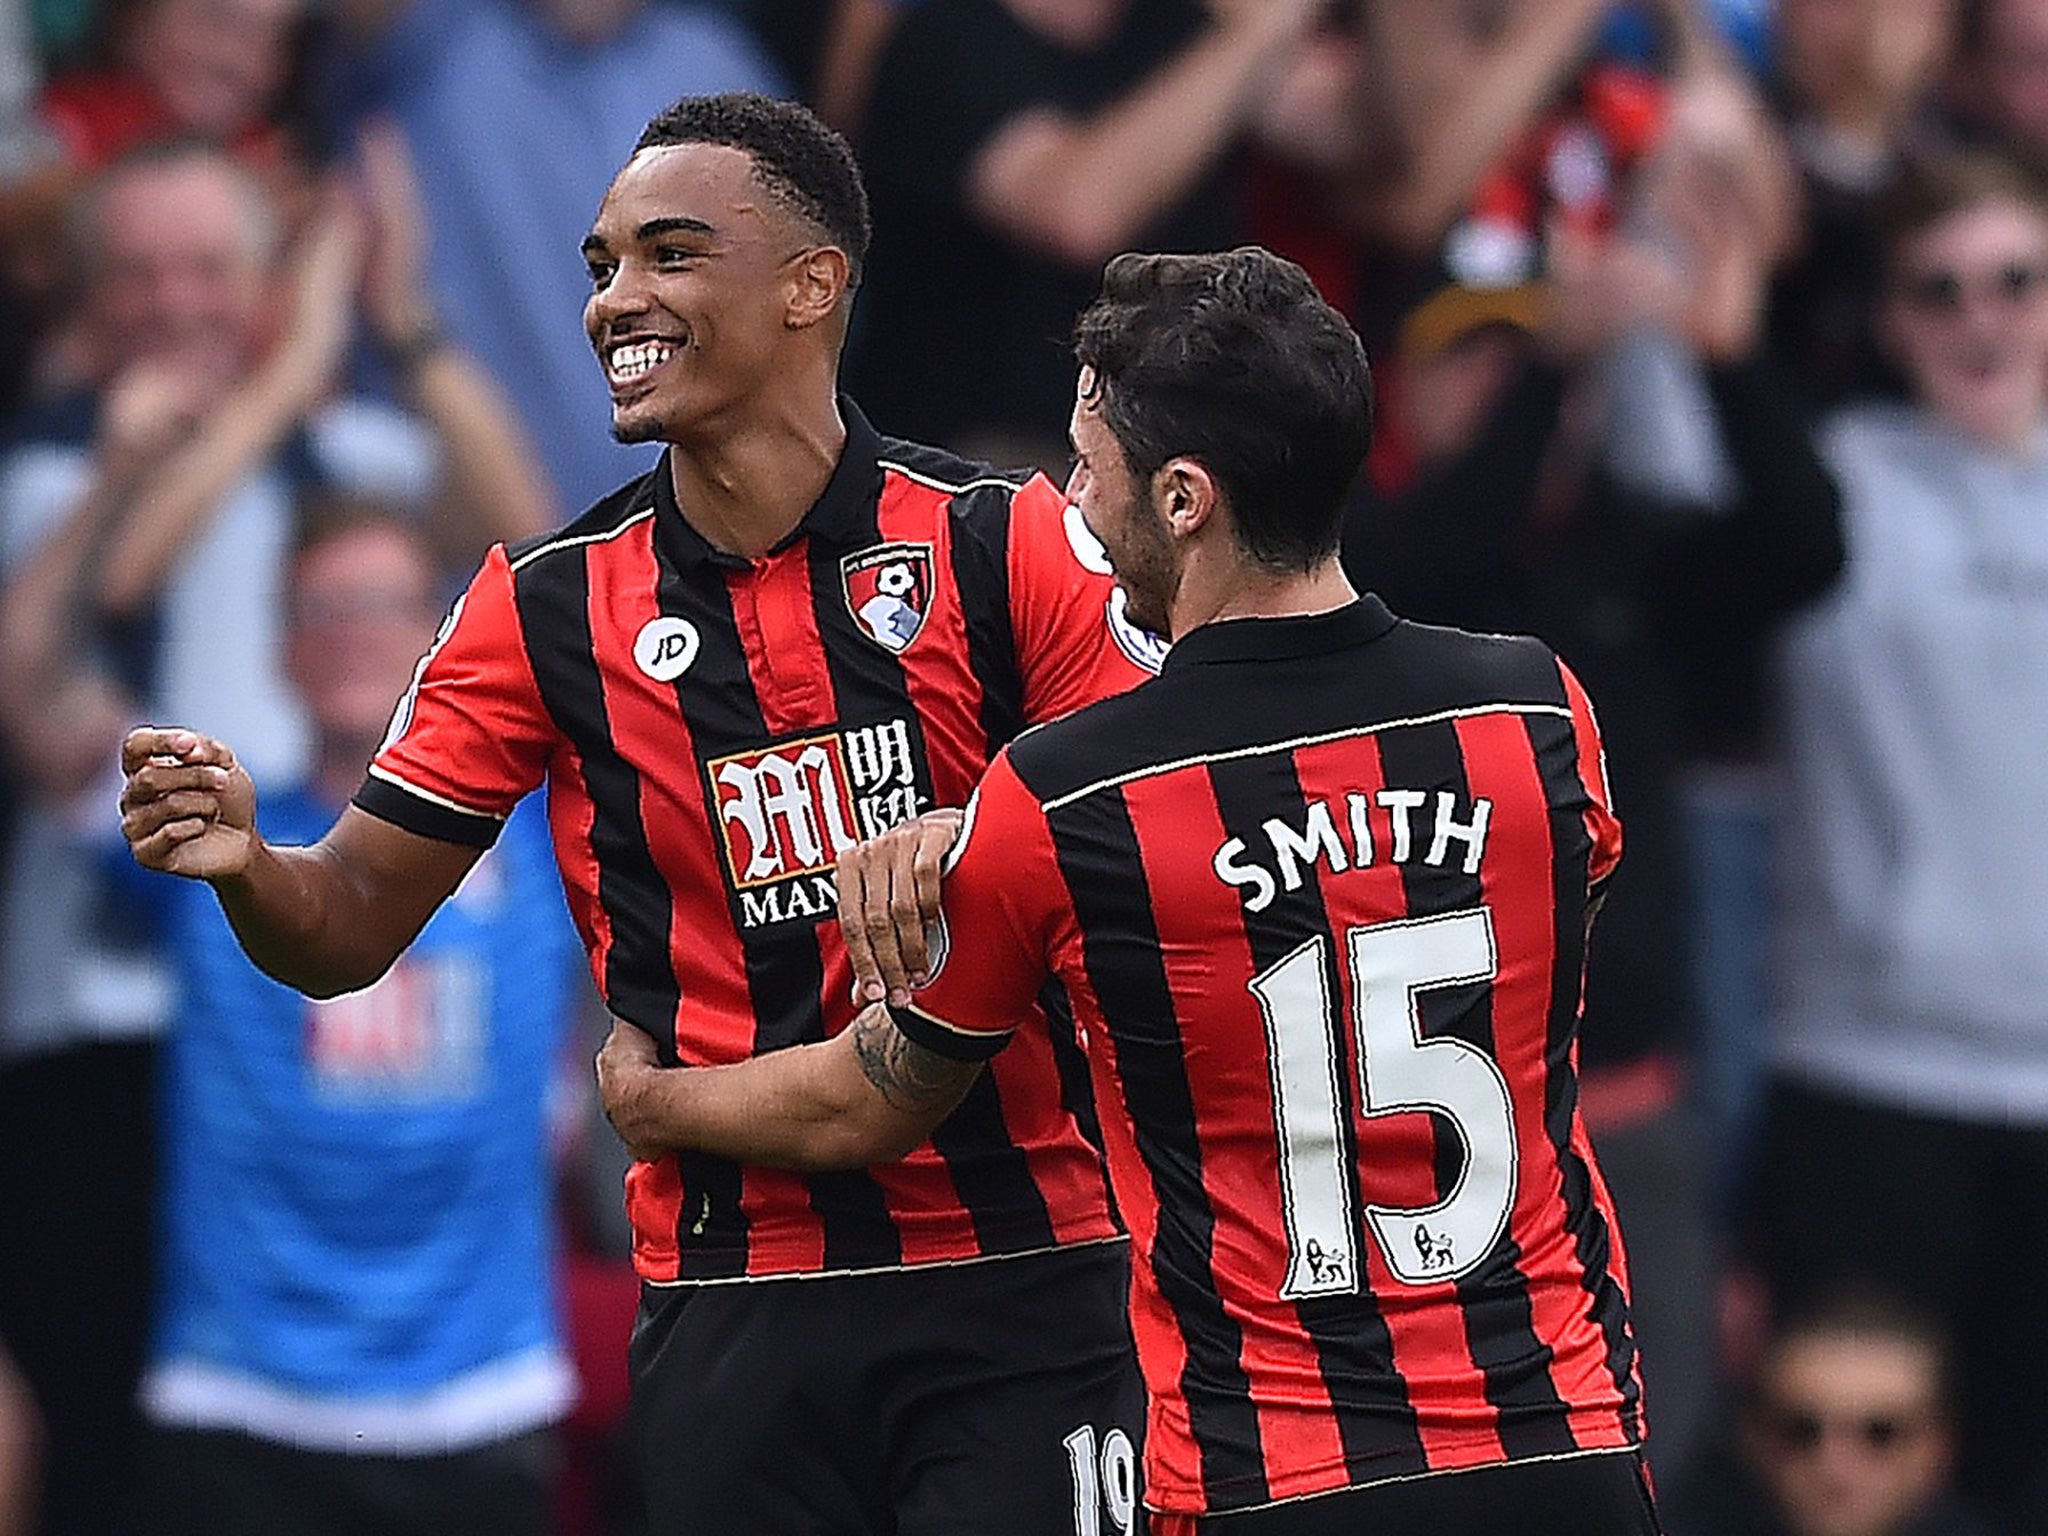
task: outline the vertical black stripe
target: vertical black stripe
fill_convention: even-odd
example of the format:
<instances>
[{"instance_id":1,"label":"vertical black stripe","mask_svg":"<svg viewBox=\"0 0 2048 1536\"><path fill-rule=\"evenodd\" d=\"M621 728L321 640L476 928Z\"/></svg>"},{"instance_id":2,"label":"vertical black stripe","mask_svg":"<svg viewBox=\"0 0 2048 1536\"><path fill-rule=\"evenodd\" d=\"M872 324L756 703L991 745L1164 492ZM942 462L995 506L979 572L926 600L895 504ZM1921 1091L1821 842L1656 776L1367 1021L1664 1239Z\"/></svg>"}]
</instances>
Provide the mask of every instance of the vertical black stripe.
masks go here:
<instances>
[{"instance_id":1,"label":"vertical black stripe","mask_svg":"<svg viewBox=\"0 0 2048 1536\"><path fill-rule=\"evenodd\" d=\"M1080 927L1085 970L1109 1024L1115 1070L1160 1212L1159 1229L1150 1259L1159 1293L1173 1310L1188 1351L1181 1383L1209 1497L1227 1507L1262 1502L1269 1497L1259 1425L1242 1364L1242 1331L1221 1304L1213 1271L1215 1217L1205 1185L1192 1095L1139 846L1121 793L1101 792L1054 812L1049 819L1057 857Z\"/></svg>"},{"instance_id":2,"label":"vertical black stripe","mask_svg":"<svg viewBox=\"0 0 2048 1536\"><path fill-rule=\"evenodd\" d=\"M699 631L698 657L674 684L701 768L724 756L760 748L771 741L735 616L723 564L709 560L679 561L665 509L657 519L656 544L661 566L658 597L662 613L687 619ZM749 930L738 927L755 1021L754 1054L826 1038L821 1002L822 962L814 926L798 921ZM811 1204L823 1227L826 1268L889 1265L900 1260L900 1243L880 1190L869 1174L856 1171L807 1177ZM719 790L707 777L702 793L717 836Z\"/></svg>"},{"instance_id":3,"label":"vertical black stripe","mask_svg":"<svg viewBox=\"0 0 2048 1536\"><path fill-rule=\"evenodd\" d=\"M1013 1251L1051 1246L1055 1236L1049 1209L1025 1153L1011 1137L994 1073L984 1073L959 1107L934 1132L931 1143L943 1159L984 1251ZM918 807L931 808L935 797L923 720L912 696L901 658L872 638L855 620L845 594L840 548L814 538L808 552L814 611L843 727L903 721L909 735ZM862 532L883 543L876 505L870 501ZM945 571L933 569L932 581L945 580Z\"/></svg>"},{"instance_id":4,"label":"vertical black stripe","mask_svg":"<svg viewBox=\"0 0 2048 1536\"><path fill-rule=\"evenodd\" d=\"M1639 1392L1635 1376L1636 1350L1625 1297L1613 1271L1612 1243L1607 1223L1593 1197L1591 1172L1571 1144L1579 1087L1571 1055L1577 1032L1587 931L1588 877L1593 842L1583 820L1589 802L1579 775L1578 742L1571 720L1530 714L1523 719L1550 812L1557 938L1546 1048L1545 1120L1561 1171L1565 1222L1572 1235L1594 1318L1607 1342L1607 1369L1623 1399L1622 1418L1632 1434L1641 1436Z\"/></svg>"},{"instance_id":5,"label":"vertical black stripe","mask_svg":"<svg viewBox=\"0 0 2048 1536\"><path fill-rule=\"evenodd\" d=\"M981 718L991 756L1025 729L1023 684L1017 656L1011 611L1008 560L1011 513L1009 492L989 487L955 500L951 522L951 566L967 630L970 667L982 686Z\"/></svg>"},{"instance_id":6,"label":"vertical black stripe","mask_svg":"<svg viewBox=\"0 0 2048 1536\"><path fill-rule=\"evenodd\" d=\"M682 994L668 943L675 897L653 861L641 806L639 773L619 752L608 719L589 619L590 564L612 548L602 544L544 557L518 573L515 595L536 679L548 710L579 754L594 810L590 844L598 866L598 892L613 935L603 984L608 1007L655 1034L664 1064L676 1064L674 1029ZM683 1274L745 1272L746 1219L739 1205L740 1171L726 1160L685 1153L678 1158L681 1187L677 1234ZM707 1271L697 1266L697 1257L710 1252L722 1258Z\"/></svg>"},{"instance_id":7,"label":"vertical black stripe","mask_svg":"<svg viewBox=\"0 0 2048 1536\"><path fill-rule=\"evenodd\" d=\"M598 866L598 898L613 935L602 982L609 1009L654 1035L665 1063L675 1062L673 1031L680 991L667 948L673 896L652 860L642 815L639 772L621 756L613 739L589 622L589 570L585 551L566 551L538 560L516 574L514 596L538 688L551 717L578 752L594 810L590 841Z\"/></svg>"},{"instance_id":8,"label":"vertical black stripe","mask_svg":"<svg viewBox=\"0 0 2048 1536\"><path fill-rule=\"evenodd\" d=\"M1323 1378L1348 1461L1353 1465L1422 1469L1427 1463L1417 1422L1395 1367L1391 1334L1369 1286L1362 1283L1355 1293L1307 1298L1294 1303L1303 1328L1317 1346ZM1224 829L1253 849L1271 848L1262 824L1275 817L1298 829L1306 822L1306 799L1294 761L1286 752L1211 764L1208 773ZM1332 930L1317 876L1313 872L1295 892L1284 891L1259 912L1245 911L1244 928L1256 969L1263 974L1312 939L1322 942L1327 996L1335 1001L1343 995L1338 973L1345 936ZM1348 1064L1339 1074L1342 1135L1348 1167L1360 1166L1354 1128L1355 1049L1346 1020L1334 1016L1323 1021L1332 1061ZM1353 1199L1351 1254L1363 1255L1365 1241L1362 1206Z\"/></svg>"},{"instance_id":9,"label":"vertical black stripe","mask_svg":"<svg viewBox=\"0 0 2048 1536\"><path fill-rule=\"evenodd\" d=\"M1498 1410L1501 1441L1510 1459L1561 1453L1576 1449L1565 1407L1548 1373L1555 1352L1538 1334L1519 1248L1510 1227L1488 1261L1456 1282L1461 1313L1474 1361L1482 1372L1487 1400ZM1388 731L1380 739L1384 779L1389 788L1424 791L1428 801L1410 813L1413 842L1402 872L1411 917L1471 909L1483 903L1481 876L1466 873L1457 843L1440 867L1424 863L1434 827L1437 793L1451 791L1460 821L1470 817L1472 801L1456 726L1448 723ZM1457 1038L1497 1060L1490 986L1436 988L1421 995L1423 1038Z\"/></svg>"}]
</instances>

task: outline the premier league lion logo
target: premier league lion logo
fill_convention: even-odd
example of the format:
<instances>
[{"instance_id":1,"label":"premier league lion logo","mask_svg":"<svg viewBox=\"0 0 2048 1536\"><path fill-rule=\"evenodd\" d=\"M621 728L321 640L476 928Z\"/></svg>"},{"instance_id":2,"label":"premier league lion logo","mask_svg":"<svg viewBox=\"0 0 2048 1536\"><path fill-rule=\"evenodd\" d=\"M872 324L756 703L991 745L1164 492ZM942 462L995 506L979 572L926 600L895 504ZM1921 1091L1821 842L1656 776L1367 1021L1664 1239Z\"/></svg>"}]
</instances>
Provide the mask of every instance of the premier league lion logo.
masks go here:
<instances>
[{"instance_id":1,"label":"premier league lion logo","mask_svg":"<svg viewBox=\"0 0 2048 1536\"><path fill-rule=\"evenodd\" d=\"M930 608L932 593L932 553L930 545L919 543L890 543L859 552L842 560L843 584L848 607L864 632L892 653L901 653L920 633Z\"/></svg>"}]
</instances>

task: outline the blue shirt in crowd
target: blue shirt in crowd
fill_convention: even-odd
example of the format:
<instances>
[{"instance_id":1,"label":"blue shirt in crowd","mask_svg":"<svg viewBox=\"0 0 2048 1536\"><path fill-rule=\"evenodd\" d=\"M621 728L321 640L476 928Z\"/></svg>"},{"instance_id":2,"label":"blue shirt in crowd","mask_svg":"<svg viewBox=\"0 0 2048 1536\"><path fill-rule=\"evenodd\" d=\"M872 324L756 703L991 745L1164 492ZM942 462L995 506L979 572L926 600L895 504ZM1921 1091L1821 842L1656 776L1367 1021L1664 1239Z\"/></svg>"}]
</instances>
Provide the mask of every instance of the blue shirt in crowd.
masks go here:
<instances>
[{"instance_id":1,"label":"blue shirt in crowd","mask_svg":"<svg viewBox=\"0 0 2048 1536\"><path fill-rule=\"evenodd\" d=\"M397 1454L458 1449L533 1429L565 1412L574 1390L556 1316L547 1099L562 1059L580 951L570 928L539 801L531 800L384 979L360 993L314 1002L264 976L246 959L207 885L152 877L183 996L165 1067L165 1265L146 1404L157 1421L194 1428L233 1428L311 1449ZM266 838L308 844L326 832L338 810L303 790L267 797L258 814Z\"/></svg>"}]
</instances>

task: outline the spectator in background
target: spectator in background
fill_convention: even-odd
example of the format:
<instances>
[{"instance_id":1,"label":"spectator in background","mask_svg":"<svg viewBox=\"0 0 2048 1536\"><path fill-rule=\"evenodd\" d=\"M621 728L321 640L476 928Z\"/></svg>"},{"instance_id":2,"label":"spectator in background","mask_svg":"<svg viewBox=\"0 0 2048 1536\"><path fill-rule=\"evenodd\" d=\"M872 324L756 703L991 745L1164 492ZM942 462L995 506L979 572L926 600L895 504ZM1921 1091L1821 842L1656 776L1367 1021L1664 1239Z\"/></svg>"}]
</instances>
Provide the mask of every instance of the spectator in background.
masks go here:
<instances>
[{"instance_id":1,"label":"spectator in background","mask_svg":"<svg viewBox=\"0 0 2048 1536\"><path fill-rule=\"evenodd\" d=\"M301 0L112 0L95 26L104 39L101 62L60 73L46 85L36 106L44 153L17 166L0 195L0 213L9 234L7 278L34 339L20 365L33 388L46 391L77 387L91 376L87 345L65 300L74 287L65 268L65 228L80 187L92 174L135 147L162 138L187 136L218 145L264 177L274 198L294 209L307 184L300 148L283 124L281 93L294 66L303 11Z\"/></svg>"},{"instance_id":2,"label":"spectator in background","mask_svg":"<svg viewBox=\"0 0 2048 1536\"><path fill-rule=\"evenodd\" d=\"M926 0L900 20L884 51L867 119L863 158L872 170L876 251L849 365L854 388L884 430L943 443L1001 463L1062 464L1072 381L1064 339L1094 292L1102 261L1129 246L1175 251L1232 246L1242 238L1230 175L1231 151L1248 140L1326 8L1325 0Z\"/></svg>"},{"instance_id":3,"label":"spectator in background","mask_svg":"<svg viewBox=\"0 0 2048 1536\"><path fill-rule=\"evenodd\" d=\"M549 1424L565 1411L574 1383L558 1329L545 1104L567 1041L579 951L563 902L538 801L525 808L391 971L366 991L315 1003L265 977L245 958L209 890L128 870L163 913L182 1000L166 1049L163 1281L143 1405L157 1427L149 1517L160 1536L541 1536L548 1528ZM443 576L416 523L374 504L341 502L316 511L301 533L286 592L286 666L313 723L311 774L265 799L258 818L270 836L309 842L329 825L360 781L435 622Z\"/></svg>"},{"instance_id":4,"label":"spectator in background","mask_svg":"<svg viewBox=\"0 0 2048 1536\"><path fill-rule=\"evenodd\" d=\"M1872 324L1881 273L1876 208L1908 155L1931 153L1943 138L1933 98L1954 53L1959 0L1779 0L1776 27L1779 105L1806 194L1806 231L1799 253L1777 277L1770 318L1772 346L1817 404L1830 408L1854 396L1896 390L1896 375L1883 358Z\"/></svg>"},{"instance_id":5,"label":"spectator in background","mask_svg":"<svg viewBox=\"0 0 2048 1536\"><path fill-rule=\"evenodd\" d=\"M1665 1483L1675 1491L1668 1512L1672 1529L1684 1536L1989 1536L1990 1527L1959 1502L1949 1487L1956 1449L1950 1352L1941 1328L1912 1308L1881 1293L1833 1292L1777 1324L1765 1340L1738 1407L1736 1434L1688 1477Z\"/></svg>"},{"instance_id":6,"label":"spectator in background","mask_svg":"<svg viewBox=\"0 0 2048 1536\"><path fill-rule=\"evenodd\" d=\"M1494 207L1483 194L1488 177L1501 175L1514 161L1533 159L1539 176L1548 170L1540 148L1516 154L1533 131L1549 140L1544 121L1579 78L1613 0L1387 0L1367 11L1366 30L1372 54L1375 90L1360 95L1360 109L1371 114L1374 152L1359 163L1367 176L1360 213L1367 229L1417 259L1430 261L1464 218L1478 221L1480 236L1500 226L1515 209ZM1617 74L1595 93L1613 97L1610 107L1597 100L1585 104L1587 114L1611 118L1578 157L1575 199L1605 192L1602 179L1618 158L1632 158L1650 128L1627 77ZM1504 278L1497 269L1455 271L1463 282L1495 282L1530 273L1532 264ZM1506 229L1526 241L1540 232L1541 220L1517 219Z\"/></svg>"},{"instance_id":7,"label":"spectator in background","mask_svg":"<svg viewBox=\"0 0 2048 1536\"><path fill-rule=\"evenodd\" d=\"M1725 692L1719 666L1828 584L1840 565L1836 493L1812 460L1799 413L1758 358L1770 233L1703 168L1691 163L1659 174L1662 219L1685 238L1685 255L1629 238L1556 241L1546 284L1494 290L1447 287L1410 317L1397 358L1399 401L1421 460L1413 484L1389 500L1363 499L1346 537L1353 577L1408 617L1478 630L1531 632L1556 648L1599 700L1607 757L1628 836L1628 859L1606 900L1585 982L1583 1107L1628 1229L1646 1368L1657 1384L1657 1436L1674 1464L1702 1427L1715 1369L1701 1317L1710 1309L1711 1260L1697 1130L1680 1110L1693 1055L1686 856L1676 790L1685 752L1730 709L1754 706ZM1727 509L1657 500L1615 479L1600 458L1602 359L1621 338L1641 327L1659 327L1697 346L1707 359L1710 406L1739 488Z\"/></svg>"},{"instance_id":8,"label":"spectator in background","mask_svg":"<svg viewBox=\"0 0 2048 1536\"><path fill-rule=\"evenodd\" d=\"M47 85L40 102L40 115L72 166L91 172L148 139L183 135L204 137L255 165L275 165L292 152L276 113L279 95L291 73L304 0L112 0L101 18L108 58L104 64L59 75Z\"/></svg>"},{"instance_id":9,"label":"spectator in background","mask_svg":"<svg viewBox=\"0 0 2048 1536\"><path fill-rule=\"evenodd\" d=\"M432 430L393 411L332 396L356 308L365 232L354 203L337 193L280 269L277 221L261 184L218 148L187 140L144 147L115 162L90 188L72 231L97 390L50 403L18 423L0 462L0 723L26 800L0 885L0 1169L0 1332L36 1393L47 1430L46 1532L124 1533L138 1427L132 1409L151 1273L154 1146L149 1038L167 1017L168 990L150 944L149 915L107 885L92 846L111 829L110 800L88 790L138 713L188 709L241 730L250 758L293 778L304 769L303 719L281 676L281 590L295 495L317 483L382 492L435 510L435 527L460 530L465 549L546 527L553 514L520 471L530 460L491 390L435 330L408 260L401 164L391 143L370 143L365 179L376 212L364 312Z\"/></svg>"},{"instance_id":10,"label":"spectator in background","mask_svg":"<svg viewBox=\"0 0 2048 1536\"><path fill-rule=\"evenodd\" d=\"M2037 175L2048 175L2048 0L1969 0L1964 13L1965 31L1957 93L1963 109L1982 136L2025 161Z\"/></svg>"},{"instance_id":11,"label":"spectator in background","mask_svg":"<svg viewBox=\"0 0 2048 1536\"><path fill-rule=\"evenodd\" d=\"M2048 792L2039 746L2048 736L2048 200L2014 165L1975 155L1909 171L1888 202L1880 332L1912 386L1912 403L1862 405L1833 418L1820 443L1844 493L1847 578L1787 633L1782 658L1786 785L1772 1083L1745 1217L1746 1239L1777 1302L1794 1306L1820 1288L1856 1280L1896 1290L1936 1315L1958 1339L1965 1479L2025 1531L2048 1529L2048 1401L2048 1314L2012 1296L2048 1263L2048 953Z\"/></svg>"},{"instance_id":12,"label":"spectator in background","mask_svg":"<svg viewBox=\"0 0 2048 1536\"><path fill-rule=\"evenodd\" d=\"M33 112L43 70L32 43L28 6L20 4L0 5L0 332L16 340L0 354L0 420L12 414L29 380L32 348L20 343L30 335L34 313L29 288L35 272L35 254L44 243L48 199L28 188L45 177L56 156L48 135Z\"/></svg>"},{"instance_id":13,"label":"spectator in background","mask_svg":"<svg viewBox=\"0 0 2048 1536\"><path fill-rule=\"evenodd\" d=\"M680 95L783 90L778 72L749 33L721 10L685 0L343 0L338 10L349 52L344 68L349 97L393 112L418 164L428 210L430 291L457 338L505 388L565 505L586 506L652 464L652 450L615 445L606 435L610 404L602 371L592 368L578 318L590 285L578 250L600 196L648 119Z\"/></svg>"}]
</instances>

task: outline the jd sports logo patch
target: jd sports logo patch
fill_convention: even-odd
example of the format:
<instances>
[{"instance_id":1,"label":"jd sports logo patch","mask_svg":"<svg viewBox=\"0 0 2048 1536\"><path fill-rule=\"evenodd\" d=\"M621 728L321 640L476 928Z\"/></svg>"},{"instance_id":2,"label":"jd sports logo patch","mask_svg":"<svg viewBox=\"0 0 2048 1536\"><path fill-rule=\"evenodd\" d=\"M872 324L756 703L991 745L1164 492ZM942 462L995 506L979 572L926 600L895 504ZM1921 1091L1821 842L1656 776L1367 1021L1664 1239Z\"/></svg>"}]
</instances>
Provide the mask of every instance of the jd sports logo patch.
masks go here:
<instances>
[{"instance_id":1,"label":"jd sports logo patch","mask_svg":"<svg viewBox=\"0 0 2048 1536\"><path fill-rule=\"evenodd\" d=\"M635 662L647 676L661 682L672 681L686 671L696 658L701 642L697 628L687 620L664 616L649 621L640 631L634 643Z\"/></svg>"},{"instance_id":2,"label":"jd sports logo patch","mask_svg":"<svg viewBox=\"0 0 2048 1536\"><path fill-rule=\"evenodd\" d=\"M892 653L902 653L922 630L932 602L932 546L921 543L890 543L848 556L842 561L843 590L850 611L867 635Z\"/></svg>"}]
</instances>

